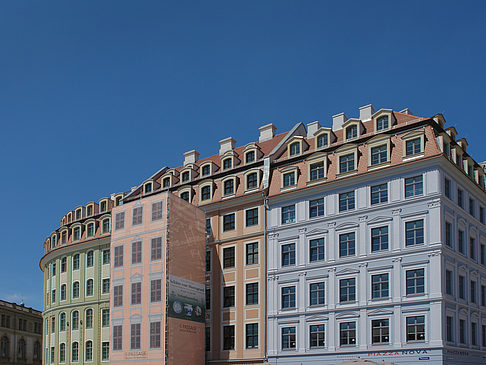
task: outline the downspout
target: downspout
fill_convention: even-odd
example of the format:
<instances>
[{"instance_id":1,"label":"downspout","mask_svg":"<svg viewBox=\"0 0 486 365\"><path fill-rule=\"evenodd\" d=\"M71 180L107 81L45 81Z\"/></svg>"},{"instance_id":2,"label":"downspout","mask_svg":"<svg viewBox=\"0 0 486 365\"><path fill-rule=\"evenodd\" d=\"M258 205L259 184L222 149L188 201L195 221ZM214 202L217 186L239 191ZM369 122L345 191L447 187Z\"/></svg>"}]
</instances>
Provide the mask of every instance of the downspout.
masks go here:
<instances>
[{"instance_id":1,"label":"downspout","mask_svg":"<svg viewBox=\"0 0 486 365\"><path fill-rule=\"evenodd\" d=\"M270 167L271 161L269 156L264 159L264 166L262 186L262 193L264 212L264 240L263 238L265 252L264 257L265 257L264 264L264 280L265 290L264 313L264 362L268 365L267 346L267 305L268 299L267 276L267 220L268 202L268 198L267 191L269 187L270 171Z\"/></svg>"}]
</instances>

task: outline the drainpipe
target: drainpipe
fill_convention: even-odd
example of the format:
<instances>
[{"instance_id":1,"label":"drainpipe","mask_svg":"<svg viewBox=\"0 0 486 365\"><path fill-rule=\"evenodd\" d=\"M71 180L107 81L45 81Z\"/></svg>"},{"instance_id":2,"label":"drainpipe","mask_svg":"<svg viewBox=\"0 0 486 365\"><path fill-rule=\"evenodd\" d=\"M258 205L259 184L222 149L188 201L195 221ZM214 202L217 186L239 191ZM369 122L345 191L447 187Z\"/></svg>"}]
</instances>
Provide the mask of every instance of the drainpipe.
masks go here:
<instances>
[{"instance_id":1,"label":"drainpipe","mask_svg":"<svg viewBox=\"0 0 486 365\"><path fill-rule=\"evenodd\" d=\"M265 256L264 265L264 280L265 290L264 313L264 333L265 337L264 346L264 360L266 364L268 363L267 348L267 303L268 299L267 276L267 220L268 202L268 198L266 194L265 189L262 193L264 212L264 243L265 253L264 258Z\"/></svg>"}]
</instances>

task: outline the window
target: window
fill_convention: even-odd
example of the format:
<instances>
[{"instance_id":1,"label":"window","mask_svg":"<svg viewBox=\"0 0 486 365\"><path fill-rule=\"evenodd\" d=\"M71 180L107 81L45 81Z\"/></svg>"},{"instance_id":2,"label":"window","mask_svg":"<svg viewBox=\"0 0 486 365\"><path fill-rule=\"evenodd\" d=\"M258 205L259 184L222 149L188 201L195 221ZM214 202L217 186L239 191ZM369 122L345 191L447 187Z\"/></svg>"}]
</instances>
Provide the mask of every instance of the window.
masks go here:
<instances>
[{"instance_id":1,"label":"window","mask_svg":"<svg viewBox=\"0 0 486 365\"><path fill-rule=\"evenodd\" d=\"M123 229L124 227L125 213L123 212L118 212L120 213L116 213L115 218L115 230Z\"/></svg>"},{"instance_id":2,"label":"window","mask_svg":"<svg viewBox=\"0 0 486 365\"><path fill-rule=\"evenodd\" d=\"M223 170L226 170L231 168L232 166L232 159L230 158L228 158L223 160Z\"/></svg>"},{"instance_id":3,"label":"window","mask_svg":"<svg viewBox=\"0 0 486 365\"><path fill-rule=\"evenodd\" d=\"M207 185L201 188L201 201L210 200L211 198L211 186Z\"/></svg>"},{"instance_id":4,"label":"window","mask_svg":"<svg viewBox=\"0 0 486 365\"><path fill-rule=\"evenodd\" d=\"M63 231L61 234L61 244L66 244L67 242L67 231Z\"/></svg>"},{"instance_id":5,"label":"window","mask_svg":"<svg viewBox=\"0 0 486 365\"><path fill-rule=\"evenodd\" d=\"M162 257L162 239L161 237L151 238L151 259L152 261L156 260L160 260Z\"/></svg>"},{"instance_id":6,"label":"window","mask_svg":"<svg viewBox=\"0 0 486 365\"><path fill-rule=\"evenodd\" d=\"M212 234L211 219L212 218L206 218L206 235L210 235Z\"/></svg>"},{"instance_id":7,"label":"window","mask_svg":"<svg viewBox=\"0 0 486 365\"><path fill-rule=\"evenodd\" d=\"M282 349L295 349L296 347L296 331L295 327L285 327L283 328L282 329Z\"/></svg>"},{"instance_id":8,"label":"window","mask_svg":"<svg viewBox=\"0 0 486 365\"><path fill-rule=\"evenodd\" d=\"M425 341L425 316L415 316L413 317L407 317L406 322L407 342L416 342L420 341L421 342Z\"/></svg>"},{"instance_id":9,"label":"window","mask_svg":"<svg viewBox=\"0 0 486 365\"><path fill-rule=\"evenodd\" d=\"M465 299L465 277L460 275L459 278L459 296L461 299Z\"/></svg>"},{"instance_id":10,"label":"window","mask_svg":"<svg viewBox=\"0 0 486 365\"><path fill-rule=\"evenodd\" d=\"M93 309L90 309L90 308L86 310L85 327L85 328L90 329L94 328L93 327Z\"/></svg>"},{"instance_id":11,"label":"window","mask_svg":"<svg viewBox=\"0 0 486 365\"><path fill-rule=\"evenodd\" d=\"M322 216L324 215L324 198L319 198L321 199L311 200L309 202L309 216L312 218Z\"/></svg>"},{"instance_id":12,"label":"window","mask_svg":"<svg viewBox=\"0 0 486 365\"><path fill-rule=\"evenodd\" d=\"M116 246L114 249L114 267L119 267L123 266L123 246Z\"/></svg>"},{"instance_id":13,"label":"window","mask_svg":"<svg viewBox=\"0 0 486 365\"><path fill-rule=\"evenodd\" d=\"M484 209L485 208L481 207L479 209L480 214L479 215L479 219L482 224L485 224L485 218Z\"/></svg>"},{"instance_id":14,"label":"window","mask_svg":"<svg viewBox=\"0 0 486 365\"><path fill-rule=\"evenodd\" d=\"M113 351L123 350L122 349L122 326L120 325L116 325L114 326L113 327L113 333L112 340L113 338L112 347Z\"/></svg>"},{"instance_id":15,"label":"window","mask_svg":"<svg viewBox=\"0 0 486 365\"><path fill-rule=\"evenodd\" d=\"M141 325L142 324L138 323L136 324L131 324L130 339L130 348L133 349L141 349L140 336Z\"/></svg>"},{"instance_id":16,"label":"window","mask_svg":"<svg viewBox=\"0 0 486 365\"><path fill-rule=\"evenodd\" d=\"M387 319L380 319L378 320L372 320L372 343L375 344L387 344L390 342L389 333L389 320Z\"/></svg>"},{"instance_id":17,"label":"window","mask_svg":"<svg viewBox=\"0 0 486 365\"><path fill-rule=\"evenodd\" d=\"M80 227L77 227L73 228L73 241L77 241L80 240Z\"/></svg>"},{"instance_id":18,"label":"window","mask_svg":"<svg viewBox=\"0 0 486 365\"><path fill-rule=\"evenodd\" d=\"M224 181L224 195L230 195L234 193L234 179L231 179Z\"/></svg>"},{"instance_id":19,"label":"window","mask_svg":"<svg viewBox=\"0 0 486 365\"><path fill-rule=\"evenodd\" d=\"M469 255L470 253L470 258L474 260L476 259L476 248L475 239L471 237L470 238L470 250Z\"/></svg>"},{"instance_id":20,"label":"window","mask_svg":"<svg viewBox=\"0 0 486 365\"><path fill-rule=\"evenodd\" d=\"M0 358L7 358L9 355L9 339L5 336L3 336L0 341Z\"/></svg>"},{"instance_id":21,"label":"window","mask_svg":"<svg viewBox=\"0 0 486 365\"><path fill-rule=\"evenodd\" d=\"M346 128L346 138L347 140L357 138L357 126L355 125L353 125Z\"/></svg>"},{"instance_id":22,"label":"window","mask_svg":"<svg viewBox=\"0 0 486 365\"><path fill-rule=\"evenodd\" d=\"M471 280L470 285L470 299L471 303L476 303L476 282Z\"/></svg>"},{"instance_id":23,"label":"window","mask_svg":"<svg viewBox=\"0 0 486 365\"><path fill-rule=\"evenodd\" d=\"M458 249L460 253L465 254L465 250L464 243L465 238L464 231L459 229L458 232Z\"/></svg>"},{"instance_id":24,"label":"window","mask_svg":"<svg viewBox=\"0 0 486 365\"><path fill-rule=\"evenodd\" d=\"M189 180L189 173L190 172L186 171L182 173L182 182L188 182Z\"/></svg>"},{"instance_id":25,"label":"window","mask_svg":"<svg viewBox=\"0 0 486 365\"><path fill-rule=\"evenodd\" d=\"M466 342L466 334L465 336L466 329L466 325L465 320L461 319L460 318L459 325L459 340L461 344L465 344Z\"/></svg>"},{"instance_id":26,"label":"window","mask_svg":"<svg viewBox=\"0 0 486 365\"><path fill-rule=\"evenodd\" d=\"M458 205L462 208L464 208L463 193L464 192L460 189L458 189L457 192Z\"/></svg>"},{"instance_id":27,"label":"window","mask_svg":"<svg viewBox=\"0 0 486 365\"><path fill-rule=\"evenodd\" d=\"M310 180L316 180L321 179L325 177L325 170L324 161L314 163L310 164Z\"/></svg>"},{"instance_id":28,"label":"window","mask_svg":"<svg viewBox=\"0 0 486 365\"><path fill-rule=\"evenodd\" d=\"M286 224L295 222L295 205L292 205L288 206L282 207L281 215L281 220L282 224Z\"/></svg>"},{"instance_id":29,"label":"window","mask_svg":"<svg viewBox=\"0 0 486 365\"><path fill-rule=\"evenodd\" d=\"M232 247L223 248L223 268L234 268L235 266L235 248L234 246Z\"/></svg>"},{"instance_id":30,"label":"window","mask_svg":"<svg viewBox=\"0 0 486 365\"><path fill-rule=\"evenodd\" d=\"M93 279L88 279L86 283L86 295L88 296L92 296L94 291L94 288Z\"/></svg>"},{"instance_id":31,"label":"window","mask_svg":"<svg viewBox=\"0 0 486 365\"><path fill-rule=\"evenodd\" d=\"M257 323L254 323L250 324L246 324L246 348L258 348L258 325Z\"/></svg>"},{"instance_id":32,"label":"window","mask_svg":"<svg viewBox=\"0 0 486 365\"><path fill-rule=\"evenodd\" d=\"M79 298L79 282L74 282L73 285L72 289L72 293L73 299Z\"/></svg>"},{"instance_id":33,"label":"window","mask_svg":"<svg viewBox=\"0 0 486 365\"><path fill-rule=\"evenodd\" d=\"M339 158L340 164L339 173L344 173L349 172L355 170L355 157L354 153L353 153L346 155L342 156Z\"/></svg>"},{"instance_id":34,"label":"window","mask_svg":"<svg viewBox=\"0 0 486 365\"><path fill-rule=\"evenodd\" d=\"M167 188L170 187L170 177L167 177L163 179L162 182L162 186L163 188Z\"/></svg>"},{"instance_id":35,"label":"window","mask_svg":"<svg viewBox=\"0 0 486 365\"><path fill-rule=\"evenodd\" d=\"M235 342L235 330L234 325L230 325L228 326L223 326L223 350L234 350Z\"/></svg>"},{"instance_id":36,"label":"window","mask_svg":"<svg viewBox=\"0 0 486 365\"><path fill-rule=\"evenodd\" d=\"M469 201L469 211L470 215L474 216L475 209L474 204L474 200L470 198Z\"/></svg>"},{"instance_id":37,"label":"window","mask_svg":"<svg viewBox=\"0 0 486 365\"><path fill-rule=\"evenodd\" d=\"M143 211L143 207L137 207L133 209L132 214L132 225L138 225L142 224Z\"/></svg>"},{"instance_id":38,"label":"window","mask_svg":"<svg viewBox=\"0 0 486 365\"><path fill-rule=\"evenodd\" d=\"M64 363L66 359L65 343L61 343L59 349L59 361L60 363ZM37 357L37 359L40 359L40 357Z\"/></svg>"},{"instance_id":39,"label":"window","mask_svg":"<svg viewBox=\"0 0 486 365\"><path fill-rule=\"evenodd\" d=\"M211 292L210 288L206 287L205 292L206 306L206 310L210 310L211 308Z\"/></svg>"},{"instance_id":40,"label":"window","mask_svg":"<svg viewBox=\"0 0 486 365\"><path fill-rule=\"evenodd\" d=\"M447 246L452 247L452 224L448 222L446 222L445 227L446 234L445 235L445 242Z\"/></svg>"},{"instance_id":41,"label":"window","mask_svg":"<svg viewBox=\"0 0 486 365\"><path fill-rule=\"evenodd\" d=\"M94 258L94 253L93 251L89 251L87 252L86 261L86 265L87 267L91 267L93 266Z\"/></svg>"},{"instance_id":42,"label":"window","mask_svg":"<svg viewBox=\"0 0 486 365\"><path fill-rule=\"evenodd\" d=\"M290 154L289 152L290 156L300 155L300 142L295 142L291 144L290 144L289 148Z\"/></svg>"},{"instance_id":43,"label":"window","mask_svg":"<svg viewBox=\"0 0 486 365\"><path fill-rule=\"evenodd\" d=\"M421 137L416 138L412 139L406 141L406 156L411 156L422 152L421 147Z\"/></svg>"},{"instance_id":44,"label":"window","mask_svg":"<svg viewBox=\"0 0 486 365\"><path fill-rule=\"evenodd\" d=\"M117 206L121 205L122 196L117 196L115 202L115 206Z\"/></svg>"},{"instance_id":45,"label":"window","mask_svg":"<svg viewBox=\"0 0 486 365\"><path fill-rule=\"evenodd\" d=\"M376 126L377 131L385 130L389 128L389 121L388 116L385 115L378 118L377 117Z\"/></svg>"},{"instance_id":46,"label":"window","mask_svg":"<svg viewBox=\"0 0 486 365\"><path fill-rule=\"evenodd\" d=\"M340 346L355 346L356 344L356 323L354 322L342 322L344 323L340 323Z\"/></svg>"},{"instance_id":47,"label":"window","mask_svg":"<svg viewBox=\"0 0 486 365\"><path fill-rule=\"evenodd\" d=\"M102 361L108 361L109 359L109 342L102 342Z\"/></svg>"},{"instance_id":48,"label":"window","mask_svg":"<svg viewBox=\"0 0 486 365\"><path fill-rule=\"evenodd\" d=\"M109 233L110 231L110 220L108 219L104 219L102 222L102 233Z\"/></svg>"},{"instance_id":49,"label":"window","mask_svg":"<svg viewBox=\"0 0 486 365\"><path fill-rule=\"evenodd\" d=\"M180 197L181 199L187 201L185 202L190 202L190 197L189 192L185 191L180 194Z\"/></svg>"},{"instance_id":50,"label":"window","mask_svg":"<svg viewBox=\"0 0 486 365\"><path fill-rule=\"evenodd\" d=\"M161 279L154 279L156 280L151 280L151 302L160 302L161 300L161 296L162 284Z\"/></svg>"},{"instance_id":51,"label":"window","mask_svg":"<svg viewBox=\"0 0 486 365\"><path fill-rule=\"evenodd\" d=\"M319 239L314 239L310 240L309 245L310 253L309 251L309 256L310 262L323 261L325 256L324 251L324 238L317 238Z\"/></svg>"},{"instance_id":52,"label":"window","mask_svg":"<svg viewBox=\"0 0 486 365\"><path fill-rule=\"evenodd\" d=\"M420 175L418 176L407 178L405 180L405 197L407 198L415 196L418 196L423 194L423 177L424 176Z\"/></svg>"},{"instance_id":53,"label":"window","mask_svg":"<svg viewBox=\"0 0 486 365\"><path fill-rule=\"evenodd\" d=\"M449 179L445 178L444 181L444 192L446 197L450 199L451 199L451 181Z\"/></svg>"},{"instance_id":54,"label":"window","mask_svg":"<svg viewBox=\"0 0 486 365\"><path fill-rule=\"evenodd\" d=\"M55 325L55 318L53 315L51 318L51 334L54 333L55 333L56 326Z\"/></svg>"},{"instance_id":55,"label":"window","mask_svg":"<svg viewBox=\"0 0 486 365\"><path fill-rule=\"evenodd\" d=\"M91 237L94 236L94 223L89 223L87 226L87 237Z\"/></svg>"},{"instance_id":56,"label":"window","mask_svg":"<svg viewBox=\"0 0 486 365\"><path fill-rule=\"evenodd\" d=\"M247 227L251 226L258 225L258 208L254 208L246 210L245 214L246 216L246 225Z\"/></svg>"},{"instance_id":57,"label":"window","mask_svg":"<svg viewBox=\"0 0 486 365\"><path fill-rule=\"evenodd\" d=\"M254 242L256 243L250 243L246 245L246 264L249 265L258 264L258 259L259 255L258 250L259 245L258 242Z\"/></svg>"},{"instance_id":58,"label":"window","mask_svg":"<svg viewBox=\"0 0 486 365\"><path fill-rule=\"evenodd\" d=\"M324 305L325 303L325 286L324 282L321 282L317 283L311 283L310 286L310 305Z\"/></svg>"},{"instance_id":59,"label":"window","mask_svg":"<svg viewBox=\"0 0 486 365\"><path fill-rule=\"evenodd\" d=\"M453 295L452 280L452 271L448 270L446 270L445 280L446 282L446 294L451 295Z\"/></svg>"},{"instance_id":60,"label":"window","mask_svg":"<svg viewBox=\"0 0 486 365\"><path fill-rule=\"evenodd\" d=\"M371 187L371 203L372 205L382 203L386 203L388 200L388 196L387 185L386 183L384 184L377 185Z\"/></svg>"},{"instance_id":61,"label":"window","mask_svg":"<svg viewBox=\"0 0 486 365\"><path fill-rule=\"evenodd\" d=\"M384 163L388 161L388 155L387 144L371 148L371 165L376 165Z\"/></svg>"},{"instance_id":62,"label":"window","mask_svg":"<svg viewBox=\"0 0 486 365\"><path fill-rule=\"evenodd\" d=\"M424 242L424 235L423 220L415 220L417 221L406 222L405 226L406 240L406 246L410 246L414 245L423 244Z\"/></svg>"},{"instance_id":63,"label":"window","mask_svg":"<svg viewBox=\"0 0 486 365\"><path fill-rule=\"evenodd\" d=\"M235 228L235 213L231 213L223 216L223 230L224 232L234 230Z\"/></svg>"},{"instance_id":64,"label":"window","mask_svg":"<svg viewBox=\"0 0 486 365\"><path fill-rule=\"evenodd\" d=\"M114 290L113 305L115 307L119 307L123 305L123 285L116 285L118 286L114 286Z\"/></svg>"},{"instance_id":65,"label":"window","mask_svg":"<svg viewBox=\"0 0 486 365\"><path fill-rule=\"evenodd\" d=\"M205 351L207 352L211 350L211 331L210 327L205 327Z\"/></svg>"},{"instance_id":66,"label":"window","mask_svg":"<svg viewBox=\"0 0 486 365\"><path fill-rule=\"evenodd\" d=\"M78 342L74 342L72 343L71 360L73 362L78 362L79 360L79 346Z\"/></svg>"},{"instance_id":67,"label":"window","mask_svg":"<svg viewBox=\"0 0 486 365\"><path fill-rule=\"evenodd\" d=\"M251 305L258 304L259 300L258 299L258 283L248 283L250 284L246 284L246 303L247 305Z\"/></svg>"},{"instance_id":68,"label":"window","mask_svg":"<svg viewBox=\"0 0 486 365\"><path fill-rule=\"evenodd\" d=\"M471 343L473 346L477 346L477 324L475 322L471 322Z\"/></svg>"},{"instance_id":69,"label":"window","mask_svg":"<svg viewBox=\"0 0 486 365\"><path fill-rule=\"evenodd\" d=\"M109 327L109 323L110 313L108 308L104 308L106 309L102 309L102 327Z\"/></svg>"},{"instance_id":70,"label":"window","mask_svg":"<svg viewBox=\"0 0 486 365\"><path fill-rule=\"evenodd\" d=\"M140 241L135 241L137 242L132 242L132 264L136 264L141 263L142 259L142 242Z\"/></svg>"},{"instance_id":71,"label":"window","mask_svg":"<svg viewBox=\"0 0 486 365\"><path fill-rule=\"evenodd\" d=\"M247 190L254 189L258 188L258 176L256 172L255 172L248 174L246 177L246 186Z\"/></svg>"},{"instance_id":72,"label":"window","mask_svg":"<svg viewBox=\"0 0 486 365\"><path fill-rule=\"evenodd\" d=\"M77 311L73 311L72 314L72 318L71 322L72 330L78 330L79 328L79 312Z\"/></svg>"},{"instance_id":73,"label":"window","mask_svg":"<svg viewBox=\"0 0 486 365\"><path fill-rule=\"evenodd\" d=\"M425 286L424 269L417 269L413 270L406 270L406 295L412 295L423 294L425 291Z\"/></svg>"},{"instance_id":74,"label":"window","mask_svg":"<svg viewBox=\"0 0 486 365\"><path fill-rule=\"evenodd\" d=\"M55 360L55 347L51 347L50 350L50 363L53 364L54 364ZM19 348L19 352L20 354L20 349ZM18 355L20 356L22 355ZM22 357L23 359L23 356Z\"/></svg>"},{"instance_id":75,"label":"window","mask_svg":"<svg viewBox=\"0 0 486 365\"><path fill-rule=\"evenodd\" d=\"M66 292L67 288L66 284L62 284L61 287L60 296L60 300L62 301L66 300Z\"/></svg>"},{"instance_id":76,"label":"window","mask_svg":"<svg viewBox=\"0 0 486 365\"><path fill-rule=\"evenodd\" d=\"M160 348L161 346L161 322L151 322L150 325L150 348Z\"/></svg>"},{"instance_id":77,"label":"window","mask_svg":"<svg viewBox=\"0 0 486 365\"><path fill-rule=\"evenodd\" d=\"M210 272L211 270L211 251L206 251L205 264L206 262L206 272Z\"/></svg>"},{"instance_id":78,"label":"window","mask_svg":"<svg viewBox=\"0 0 486 365\"><path fill-rule=\"evenodd\" d=\"M245 154L245 159L246 163L250 163L255 161L255 151L250 151Z\"/></svg>"},{"instance_id":79,"label":"window","mask_svg":"<svg viewBox=\"0 0 486 365\"><path fill-rule=\"evenodd\" d=\"M354 209L355 207L355 191L350 191L352 192L348 192L339 194L339 211L341 212Z\"/></svg>"},{"instance_id":80,"label":"window","mask_svg":"<svg viewBox=\"0 0 486 365\"><path fill-rule=\"evenodd\" d=\"M282 245L281 260L281 262L282 266L286 266L295 265L295 244L294 243L290 244Z\"/></svg>"},{"instance_id":81,"label":"window","mask_svg":"<svg viewBox=\"0 0 486 365\"><path fill-rule=\"evenodd\" d=\"M339 237L339 256L341 257L354 256L355 254L355 234L356 233L352 232L350 233L340 234Z\"/></svg>"},{"instance_id":82,"label":"window","mask_svg":"<svg viewBox=\"0 0 486 365\"><path fill-rule=\"evenodd\" d=\"M328 134L322 134L317 137L317 147L319 148L328 146Z\"/></svg>"},{"instance_id":83,"label":"window","mask_svg":"<svg viewBox=\"0 0 486 365\"><path fill-rule=\"evenodd\" d=\"M384 227L380 227L374 228L371 229L371 242L372 246L371 248L372 252L387 250L388 250L388 228L389 227L385 226Z\"/></svg>"},{"instance_id":84,"label":"window","mask_svg":"<svg viewBox=\"0 0 486 365\"><path fill-rule=\"evenodd\" d=\"M204 176L210 175L211 166L208 164L203 166L202 165L201 175Z\"/></svg>"},{"instance_id":85,"label":"window","mask_svg":"<svg viewBox=\"0 0 486 365\"><path fill-rule=\"evenodd\" d=\"M107 250L103 250L102 255L102 261L103 265L108 264L110 264L110 251L108 248Z\"/></svg>"},{"instance_id":86,"label":"window","mask_svg":"<svg viewBox=\"0 0 486 365\"><path fill-rule=\"evenodd\" d=\"M317 325L311 325L309 328L310 348L320 348L325 346L325 335L324 324L321 324Z\"/></svg>"},{"instance_id":87,"label":"window","mask_svg":"<svg viewBox=\"0 0 486 365\"><path fill-rule=\"evenodd\" d=\"M131 286L131 304L134 305L141 304L141 290L142 292L141 286L141 282L136 282L138 283L132 283Z\"/></svg>"},{"instance_id":88,"label":"window","mask_svg":"<svg viewBox=\"0 0 486 365\"><path fill-rule=\"evenodd\" d=\"M51 292L51 303L54 303L56 299L56 292L54 288Z\"/></svg>"},{"instance_id":89,"label":"window","mask_svg":"<svg viewBox=\"0 0 486 365\"><path fill-rule=\"evenodd\" d=\"M61 260L61 273L66 272L67 270L67 258L65 257L64 256Z\"/></svg>"},{"instance_id":90,"label":"window","mask_svg":"<svg viewBox=\"0 0 486 365\"><path fill-rule=\"evenodd\" d=\"M453 342L453 317L449 316L446 316L446 340L449 342Z\"/></svg>"},{"instance_id":91,"label":"window","mask_svg":"<svg viewBox=\"0 0 486 365\"><path fill-rule=\"evenodd\" d=\"M486 265L486 245L482 244L480 246L480 262L482 265Z\"/></svg>"},{"instance_id":92,"label":"window","mask_svg":"<svg viewBox=\"0 0 486 365\"><path fill-rule=\"evenodd\" d=\"M339 280L340 292L340 303L350 302L354 302L356 299L356 279L354 278L346 278L348 279L343 279Z\"/></svg>"},{"instance_id":93,"label":"window","mask_svg":"<svg viewBox=\"0 0 486 365\"><path fill-rule=\"evenodd\" d=\"M60 314L59 323L59 331L61 331L61 332L66 330L66 315L64 312Z\"/></svg>"},{"instance_id":94,"label":"window","mask_svg":"<svg viewBox=\"0 0 486 365\"><path fill-rule=\"evenodd\" d=\"M283 174L283 185L284 189L286 187L294 186L296 183L295 175L295 171L291 171L293 172L288 172Z\"/></svg>"},{"instance_id":95,"label":"window","mask_svg":"<svg viewBox=\"0 0 486 365\"><path fill-rule=\"evenodd\" d=\"M372 289L372 299L384 299L389 297L389 275L388 273L384 273L382 274L372 275L371 279Z\"/></svg>"},{"instance_id":96,"label":"window","mask_svg":"<svg viewBox=\"0 0 486 365\"><path fill-rule=\"evenodd\" d=\"M223 307L234 307L235 303L235 287L233 286L227 286L223 288Z\"/></svg>"},{"instance_id":97,"label":"window","mask_svg":"<svg viewBox=\"0 0 486 365\"><path fill-rule=\"evenodd\" d=\"M154 202L156 203L152 203L152 221L154 221L162 219L162 212L163 206L162 202Z\"/></svg>"},{"instance_id":98,"label":"window","mask_svg":"<svg viewBox=\"0 0 486 365\"><path fill-rule=\"evenodd\" d=\"M75 219L77 220L81 219L81 210L79 209L80 210L76 210L75 215Z\"/></svg>"},{"instance_id":99,"label":"window","mask_svg":"<svg viewBox=\"0 0 486 365\"><path fill-rule=\"evenodd\" d=\"M293 308L295 308L296 303L295 302L295 286L292 286L288 287L282 287L281 291L282 299L281 297L282 303L282 309Z\"/></svg>"}]
</instances>

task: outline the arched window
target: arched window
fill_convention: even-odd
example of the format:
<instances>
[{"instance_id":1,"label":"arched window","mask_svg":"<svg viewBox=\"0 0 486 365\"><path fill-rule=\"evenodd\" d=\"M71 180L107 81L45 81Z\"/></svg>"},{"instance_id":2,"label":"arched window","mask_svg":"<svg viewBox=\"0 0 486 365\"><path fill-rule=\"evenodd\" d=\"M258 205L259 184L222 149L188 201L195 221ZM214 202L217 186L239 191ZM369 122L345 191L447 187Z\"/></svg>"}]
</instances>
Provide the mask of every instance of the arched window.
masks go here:
<instances>
[{"instance_id":1,"label":"arched window","mask_svg":"<svg viewBox=\"0 0 486 365\"><path fill-rule=\"evenodd\" d=\"M80 258L79 254L75 254L73 257L73 270L78 270L79 268L79 256Z\"/></svg>"},{"instance_id":2,"label":"arched window","mask_svg":"<svg viewBox=\"0 0 486 365\"><path fill-rule=\"evenodd\" d=\"M65 361L65 353L66 355L65 347L65 343L61 343L60 345L59 352L59 362L64 363Z\"/></svg>"},{"instance_id":3,"label":"arched window","mask_svg":"<svg viewBox=\"0 0 486 365\"><path fill-rule=\"evenodd\" d=\"M93 265L94 257L94 253L93 251L89 251L87 254L86 261L86 266L88 267L92 267Z\"/></svg>"},{"instance_id":4,"label":"arched window","mask_svg":"<svg viewBox=\"0 0 486 365\"><path fill-rule=\"evenodd\" d=\"M93 286L93 279L88 279L86 285L86 295L88 296L92 296L93 294L94 289Z\"/></svg>"},{"instance_id":5,"label":"arched window","mask_svg":"<svg viewBox=\"0 0 486 365\"><path fill-rule=\"evenodd\" d=\"M254 189L258 187L258 176L256 172L255 172L248 174L246 177L246 186L247 190Z\"/></svg>"},{"instance_id":6,"label":"arched window","mask_svg":"<svg viewBox=\"0 0 486 365\"><path fill-rule=\"evenodd\" d=\"M93 348L92 341L88 340L85 345L85 357L86 361L92 361L93 359Z\"/></svg>"},{"instance_id":7,"label":"arched window","mask_svg":"<svg viewBox=\"0 0 486 365\"><path fill-rule=\"evenodd\" d=\"M78 350L79 352L79 347L78 342L73 342L72 345L72 361L74 362L78 362L79 357Z\"/></svg>"},{"instance_id":8,"label":"arched window","mask_svg":"<svg viewBox=\"0 0 486 365\"><path fill-rule=\"evenodd\" d=\"M290 156L300 155L300 144L299 142L295 142L291 144L289 148L290 152Z\"/></svg>"},{"instance_id":9,"label":"arched window","mask_svg":"<svg viewBox=\"0 0 486 365\"><path fill-rule=\"evenodd\" d=\"M94 223L88 223L87 228L87 237L91 237L94 236Z\"/></svg>"},{"instance_id":10,"label":"arched window","mask_svg":"<svg viewBox=\"0 0 486 365\"><path fill-rule=\"evenodd\" d=\"M25 359L26 355L26 344L24 339L20 339L18 343L18 358L23 359Z\"/></svg>"},{"instance_id":11,"label":"arched window","mask_svg":"<svg viewBox=\"0 0 486 365\"><path fill-rule=\"evenodd\" d=\"M208 185L201 188L201 201L209 200L211 197L211 186Z\"/></svg>"},{"instance_id":12,"label":"arched window","mask_svg":"<svg viewBox=\"0 0 486 365\"><path fill-rule=\"evenodd\" d=\"M102 221L102 233L109 233L110 229L110 220L107 218Z\"/></svg>"},{"instance_id":13,"label":"arched window","mask_svg":"<svg viewBox=\"0 0 486 365\"><path fill-rule=\"evenodd\" d=\"M91 309L87 309L86 312L85 326L88 330L89 329L93 327L93 310Z\"/></svg>"},{"instance_id":14,"label":"arched window","mask_svg":"<svg viewBox=\"0 0 486 365\"><path fill-rule=\"evenodd\" d=\"M67 258L65 257L64 256L61 260L61 273L66 272L67 268Z\"/></svg>"},{"instance_id":15,"label":"arched window","mask_svg":"<svg viewBox=\"0 0 486 365\"><path fill-rule=\"evenodd\" d=\"M346 139L352 139L357 138L357 134L358 130L356 125L352 125L347 128L346 129Z\"/></svg>"},{"instance_id":16,"label":"arched window","mask_svg":"<svg viewBox=\"0 0 486 365\"><path fill-rule=\"evenodd\" d=\"M39 341L37 341L34 343L33 354L33 359L36 360L41 360L41 345Z\"/></svg>"},{"instance_id":17,"label":"arched window","mask_svg":"<svg viewBox=\"0 0 486 365\"><path fill-rule=\"evenodd\" d=\"M0 358L4 359L9 357L9 341L7 337L5 336L0 339Z\"/></svg>"},{"instance_id":18,"label":"arched window","mask_svg":"<svg viewBox=\"0 0 486 365\"><path fill-rule=\"evenodd\" d=\"M188 202L189 202L189 192L186 191L186 192L181 193L180 198Z\"/></svg>"},{"instance_id":19,"label":"arched window","mask_svg":"<svg viewBox=\"0 0 486 365\"><path fill-rule=\"evenodd\" d=\"M72 314L72 330L78 330L79 328L79 312L77 311L73 311Z\"/></svg>"},{"instance_id":20,"label":"arched window","mask_svg":"<svg viewBox=\"0 0 486 365\"><path fill-rule=\"evenodd\" d=\"M74 282L73 285L72 289L72 293L73 299L79 298L79 282Z\"/></svg>"},{"instance_id":21,"label":"arched window","mask_svg":"<svg viewBox=\"0 0 486 365\"><path fill-rule=\"evenodd\" d=\"M64 312L60 314L59 322L60 328L59 330L61 331L65 331L66 329L66 315Z\"/></svg>"}]
</instances>

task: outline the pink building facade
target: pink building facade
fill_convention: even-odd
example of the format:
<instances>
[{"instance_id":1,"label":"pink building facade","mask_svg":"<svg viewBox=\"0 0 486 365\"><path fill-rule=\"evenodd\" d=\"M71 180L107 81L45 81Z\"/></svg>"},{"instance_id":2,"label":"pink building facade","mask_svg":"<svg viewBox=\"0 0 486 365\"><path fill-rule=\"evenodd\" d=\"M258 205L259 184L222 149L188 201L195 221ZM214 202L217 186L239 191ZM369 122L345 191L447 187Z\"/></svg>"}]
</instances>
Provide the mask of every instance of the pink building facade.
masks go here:
<instances>
[{"instance_id":1,"label":"pink building facade","mask_svg":"<svg viewBox=\"0 0 486 365\"><path fill-rule=\"evenodd\" d=\"M150 191L130 201L131 193L124 199L123 204L113 209L112 214L113 224L111 249L112 255L111 270L112 286L111 291L110 364L204 364L204 302L205 215L201 210L167 192L154 194Z\"/></svg>"}]
</instances>

